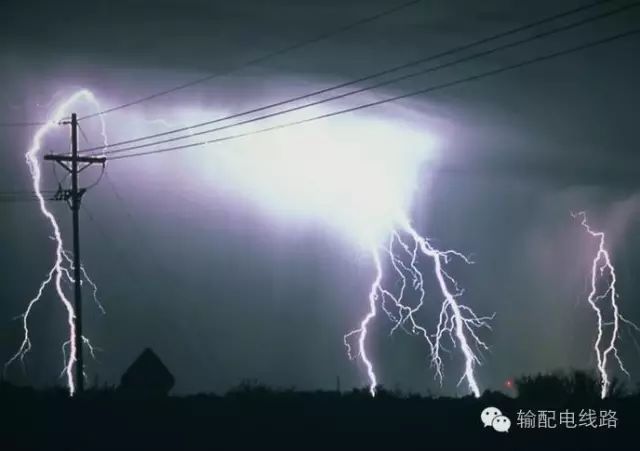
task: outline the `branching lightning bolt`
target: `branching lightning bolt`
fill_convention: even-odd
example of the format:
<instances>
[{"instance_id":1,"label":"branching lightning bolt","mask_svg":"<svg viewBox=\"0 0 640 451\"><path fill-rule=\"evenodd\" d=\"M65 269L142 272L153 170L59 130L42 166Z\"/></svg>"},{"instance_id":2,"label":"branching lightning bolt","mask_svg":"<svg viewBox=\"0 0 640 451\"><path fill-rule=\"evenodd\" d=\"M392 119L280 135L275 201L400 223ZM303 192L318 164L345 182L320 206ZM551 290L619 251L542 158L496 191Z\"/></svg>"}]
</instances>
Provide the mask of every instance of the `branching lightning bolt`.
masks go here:
<instances>
[{"instance_id":1,"label":"branching lightning bolt","mask_svg":"<svg viewBox=\"0 0 640 451\"><path fill-rule=\"evenodd\" d=\"M32 348L28 323L30 314L35 306L41 299L46 287L53 282L59 299L63 305L67 314L68 332L68 338L63 345L63 354L64 362L62 374L66 379L69 392L72 397L76 391L73 376L73 370L77 360L77 350L75 344L76 331L74 324L75 313L73 305L65 293L63 287L63 281L74 282L71 274L73 270L72 260L65 249L60 227L55 217L49 208L41 190L42 174L39 160L44 137L57 126L68 114L71 106L81 100L89 101L95 105L99 111L99 106L94 96L90 91L84 89L74 93L55 110L50 120L37 130L32 140L31 146L25 154L26 162L32 178L32 185L37 197L40 211L50 225L53 233L51 238L55 243L55 257L53 266L48 272L46 277L40 285L35 297L30 300L25 311L21 316L24 335L23 340L18 350L5 364L5 371L15 361L19 359L24 364L24 357ZM104 309L97 296L97 286L88 275L82 264L81 269L84 280L92 287L94 300L99 309L104 313ZM93 357L95 349L87 338L83 336L83 341ZM107 144L106 127L101 117L101 131L105 145ZM69 347L69 354L65 351Z\"/></svg>"},{"instance_id":2,"label":"branching lightning bolt","mask_svg":"<svg viewBox=\"0 0 640 451\"><path fill-rule=\"evenodd\" d=\"M480 397L480 391L473 368L481 362L479 356L482 350L489 350L488 345L479 337L477 330L483 328L491 329L489 322L494 316L479 317L466 305L459 303L458 299L463 293L456 280L443 268L453 257L462 259L465 263L472 264L470 260L462 254L453 250L442 251L433 247L429 241L418 233L408 220L404 220L398 229L391 232L388 246L384 250L384 254L388 254L391 266L400 283L400 287L396 294L383 286L384 269L382 259L383 251L377 247L371 248L376 270L376 276L369 292L369 311L362 320L359 327L344 336L344 342L350 359L359 356L367 371L370 395L375 396L378 383L374 368L366 349L366 340L370 324L377 314L378 304L394 324L391 333L401 328L411 334L421 336L428 344L431 362L437 380L442 383L444 373L442 357L443 342L447 336L455 347L459 347L464 358L465 366L458 385L465 380L473 396ZM443 299L435 332L430 334L425 327L418 323L416 315L424 305L425 294L424 276L418 266L419 255L430 259L439 290L439 294ZM417 292L418 300L414 307L405 304L405 300L409 279L411 283L410 288ZM357 337L357 354L354 355L351 342L353 337ZM393 311L388 308L389 303Z\"/></svg>"},{"instance_id":3,"label":"branching lightning bolt","mask_svg":"<svg viewBox=\"0 0 640 451\"><path fill-rule=\"evenodd\" d=\"M369 292L369 309L357 328L344 336L344 342L350 358L359 357L366 368L371 396L375 396L378 383L373 364L367 352L366 341L370 326L380 308L392 322L391 335L398 330L422 337L427 344L430 362L435 372L435 377L441 384L444 377L442 352L450 352L443 346L448 339L455 348L460 350L464 363L464 369L457 385L466 382L470 392L477 397L481 395L474 368L481 363L482 351L490 349L480 337L478 331L484 328L490 329L489 323L493 316L477 316L471 308L459 302L463 292L456 281L447 271L446 266L454 257L469 264L473 262L457 251L435 249L429 240L418 233L407 218L403 215L389 235L388 246L371 246L376 275ZM35 297L30 300L22 317L24 339L16 354L6 363L5 368L19 358L21 362L31 349L31 343L28 325L29 314L41 298L46 287L53 282L60 300L65 307L67 314L69 337L62 345L64 364L62 376L66 377L70 395L74 393L73 369L77 360L75 347L74 310L63 289L63 281L73 282L72 273L73 267L72 260L64 247L59 225L49 209L41 192L41 170L38 159L44 136L64 118L73 103L83 99L96 103L93 94L85 89L74 94L56 110L51 120L36 132L31 147L25 155L41 211L51 226L56 247L54 264L41 284ZM418 315L426 303L425 274L421 268L425 258L432 267L438 294L441 300L435 331L431 333L418 321ZM100 311L105 311L97 296L97 287L88 275L85 268L81 266L82 279L93 288L94 300ZM385 286L385 279L393 277L399 284L399 289ZM86 337L81 338L93 356L94 348ZM408 302L409 292L416 301L412 305ZM106 133L103 121L102 134L106 144ZM166 125L165 120L148 121ZM353 348L354 338L357 353Z\"/></svg>"},{"instance_id":4,"label":"branching lightning bolt","mask_svg":"<svg viewBox=\"0 0 640 451\"><path fill-rule=\"evenodd\" d=\"M590 235L598 240L598 250L592 262L591 273L591 288L587 299L591 307L595 311L597 319L597 334L594 346L597 362L597 366L601 381L601 395L603 399L607 396L611 383L607 368L610 354L612 355L621 371L630 376L620 357L616 343L619 338L621 322L640 332L640 328L634 323L622 316L617 300L619 296L616 286L617 278L614 266L609 253L605 246L605 233L595 231L588 225L586 212L572 213L573 218L580 218L581 224ZM613 321L605 321L601 303L608 302L613 312ZM603 279L607 281L606 290L599 295L598 281ZM607 343L605 336L604 327L613 327L610 337ZM608 279L605 279L605 271L608 275Z\"/></svg>"}]
</instances>

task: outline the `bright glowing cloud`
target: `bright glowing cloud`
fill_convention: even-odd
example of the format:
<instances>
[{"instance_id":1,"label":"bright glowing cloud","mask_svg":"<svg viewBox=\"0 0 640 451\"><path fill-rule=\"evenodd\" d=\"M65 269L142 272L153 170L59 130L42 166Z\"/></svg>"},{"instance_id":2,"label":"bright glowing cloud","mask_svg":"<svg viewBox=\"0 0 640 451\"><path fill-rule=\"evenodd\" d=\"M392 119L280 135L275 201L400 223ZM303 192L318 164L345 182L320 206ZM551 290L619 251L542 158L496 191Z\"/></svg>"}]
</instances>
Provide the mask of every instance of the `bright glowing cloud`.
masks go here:
<instances>
[{"instance_id":1,"label":"bright glowing cloud","mask_svg":"<svg viewBox=\"0 0 640 451\"><path fill-rule=\"evenodd\" d=\"M311 123L274 132L256 135L233 142L218 144L224 151L213 153L209 164L218 166L215 172L226 178L223 182L234 186L269 210L292 219L308 219L324 221L346 233L360 244L369 246L387 239L390 233L407 215L415 189L420 165L434 155L434 138L429 133L416 130L405 124L391 120L345 117L340 119Z\"/></svg>"},{"instance_id":2,"label":"bright glowing cloud","mask_svg":"<svg viewBox=\"0 0 640 451\"><path fill-rule=\"evenodd\" d=\"M467 306L457 300L464 293L445 267L453 257L472 263L458 251L437 249L413 227L409 212L422 165L435 157L435 139L425 129L412 127L399 116L388 116L384 119L354 115L310 123L267 133L260 133L203 147L190 158L185 154L172 154L172 170L176 160L188 166L197 161L197 171L187 170L192 185L195 177L204 179L209 184L238 191L264 208L290 220L320 221L337 229L370 252L376 266L376 275L369 291L368 310L358 327L344 336L344 343L350 358L358 358L365 367L371 395L375 395L378 382L374 369L375 353L369 351L366 336L380 308L393 323L392 333L399 329L425 340L436 379L443 381L442 342L448 338L461 352L466 365L458 383L467 382L468 390L476 396L481 394L473 369L481 362L472 345L479 349L489 349L475 331L489 327L490 316L478 316ZM419 255L431 262L443 301L435 330L431 333L416 320L425 296L424 271L420 269ZM187 117L194 119L193 113L174 117L138 118L136 128L180 127ZM41 210L55 228L58 245L56 269L58 286L64 270L60 265L65 255L57 223L40 195ZM71 372L77 351L73 346L73 309L59 286L58 293L69 309L70 339L71 350L66 370L70 392L74 390ZM35 155L40 147L38 134L29 154L35 189L39 190L40 165ZM27 316L36 298L29 305L25 314L25 342L11 362L29 350L30 344L26 327ZM420 298L418 304L412 307L404 302L410 291ZM397 283L386 286L384 280L387 269ZM103 123L101 132L106 146L105 128ZM231 134L250 132L246 127ZM293 123L303 117L288 118ZM210 138L215 139L230 135L223 134ZM53 271L44 284L51 282ZM98 288L87 278L94 290ZM92 351L90 344L82 337Z\"/></svg>"}]
</instances>

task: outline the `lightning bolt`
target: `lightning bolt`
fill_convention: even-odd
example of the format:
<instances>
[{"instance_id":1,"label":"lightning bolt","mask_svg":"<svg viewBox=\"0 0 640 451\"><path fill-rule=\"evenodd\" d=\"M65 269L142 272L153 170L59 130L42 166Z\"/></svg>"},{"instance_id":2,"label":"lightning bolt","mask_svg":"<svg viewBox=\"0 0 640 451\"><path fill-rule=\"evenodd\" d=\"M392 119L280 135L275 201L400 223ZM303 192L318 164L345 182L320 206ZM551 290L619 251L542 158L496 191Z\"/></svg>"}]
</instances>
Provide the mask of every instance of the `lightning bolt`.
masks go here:
<instances>
[{"instance_id":1,"label":"lightning bolt","mask_svg":"<svg viewBox=\"0 0 640 451\"><path fill-rule=\"evenodd\" d=\"M594 350L597 360L597 366L601 381L601 398L605 398L608 393L611 383L607 369L610 355L614 358L620 370L629 375L619 355L616 343L618 341L621 323L625 324L639 332L640 328L634 323L622 316L617 300L619 296L616 286L617 278L614 265L612 264L611 257L605 246L605 233L592 230L587 221L587 216L585 212L571 213L573 218L580 218L581 224L590 235L598 240L598 250L592 262L591 273L591 289L587 299L591 307L595 311L597 319L597 334L594 346ZM603 310L601 306L602 303L608 303L613 312L613 320L608 322L604 320ZM598 285L600 280L606 281L606 288L603 293L599 293ZM604 337L604 327L613 327L609 340Z\"/></svg>"},{"instance_id":2,"label":"lightning bolt","mask_svg":"<svg viewBox=\"0 0 640 451\"><path fill-rule=\"evenodd\" d=\"M436 249L427 238L421 236L403 215L397 226L389 235L388 245L383 247L377 245L370 248L377 273L369 291L369 310L360 323L359 327L344 336L344 343L350 358L359 357L366 368L371 396L375 396L378 383L372 362L367 353L366 342L369 326L378 313L378 306L393 323L390 334L400 329L411 335L420 336L428 346L431 366L435 369L435 378L442 384L444 374L442 352L450 352L443 346L447 339L460 350L464 361L464 369L457 385L466 382L470 392L478 398L480 393L474 370L481 362L482 351L490 349L478 334L478 330L484 328L490 329L490 321L494 316L477 316L470 307L458 302L463 293L456 280L446 271L446 266L454 257L468 264L473 262L457 251ZM62 345L64 366L61 376L66 377L70 395L74 394L73 370L77 360L77 350L75 346L74 309L63 289L63 281L73 282L72 276L73 262L65 248L59 225L49 209L41 192L41 170L38 159L44 137L68 114L70 106L82 99L98 105L91 91L82 90L75 93L59 106L49 121L35 133L31 146L25 156L32 178L33 187L39 201L40 210L52 228L52 238L56 244L54 264L41 284L34 298L30 300L22 317L24 339L19 349L5 365L5 369L17 359L23 360L32 347L28 324L29 315L34 307L41 299L45 288L52 282L55 286L57 294L67 313L68 338ZM417 317L426 303L425 274L421 269L420 259L430 261L441 299L440 311L434 333L429 333L426 327L420 324ZM93 287L94 302L104 314L104 309L97 296L97 287L81 265L82 280ZM387 277L395 278L400 286L398 291L384 285ZM417 302L412 306L406 301L410 293L417 293ZM81 339L92 355L95 349L84 335ZM108 145L105 124L102 120L102 134L105 145ZM351 342L356 337L357 354L354 355ZM147 122L167 125L167 121L161 119ZM386 274L386 256L391 270Z\"/></svg>"},{"instance_id":3,"label":"lightning bolt","mask_svg":"<svg viewBox=\"0 0 640 451\"><path fill-rule=\"evenodd\" d=\"M21 316L24 336L18 351L5 363L5 372L10 365L18 359L24 364L24 358L32 347L29 326L29 316L35 306L41 299L46 287L53 282L58 298L65 308L68 328L68 338L63 345L63 355L64 363L61 376L66 377L69 393L72 397L75 392L75 386L73 378L73 370L77 360L77 350L75 344L76 331L74 324L75 312L72 304L63 289L63 281L74 282L71 275L73 268L72 260L65 249L60 227L55 217L49 208L41 190L42 177L39 159L43 141L46 135L56 128L69 113L70 107L81 100L91 102L99 111L99 105L92 92L83 89L76 92L59 105L47 122L35 132L30 147L24 156L31 176L33 189L37 197L40 211L51 227L52 234L51 238L55 243L54 264L41 284L35 296L30 300L24 312ZM94 300L100 310L104 313L104 309L97 296L97 287L81 264L81 270L84 280L92 286ZM105 145L107 145L106 124L101 116L101 132ZM93 355L94 349L89 340L83 336L83 341ZM68 355L66 351L67 345L69 349Z\"/></svg>"},{"instance_id":4,"label":"lightning bolt","mask_svg":"<svg viewBox=\"0 0 640 451\"><path fill-rule=\"evenodd\" d=\"M457 300L464 292L453 277L446 271L445 266L453 257L458 258L468 264L473 263L462 254L453 250L439 250L432 246L429 240L419 234L408 220L404 219L396 230L391 231L388 246L383 250L376 246L372 247L373 260L375 264L376 274L369 293L369 310L360 323L359 327L343 336L349 359L359 357L366 369L369 381L369 392L374 397L378 383L374 368L366 349L366 339L371 321L376 317L378 304L394 324L390 334L401 328L410 334L420 336L428 345L431 365L434 369L436 379L442 384L444 376L442 354L445 350L443 343L447 337L455 347L459 347L465 363L463 373L458 383L466 382L469 390L476 397L480 397L480 391L474 371L476 365L481 363L480 357L483 350L489 350L488 346L478 335L478 329L484 328L491 329L489 322L495 315L481 317L477 316L472 309ZM429 259L433 266L433 271L442 301L435 332L430 334L425 327L418 323L416 315L423 308L426 293L424 283L425 276L419 268L418 256ZM383 251L388 256L391 268L391 273L400 284L400 288L394 292L384 286L384 268L382 260ZM412 307L405 302L409 289L417 294L417 303ZM353 353L352 339L357 338L357 355ZM388 308L388 303L393 311Z\"/></svg>"}]
</instances>

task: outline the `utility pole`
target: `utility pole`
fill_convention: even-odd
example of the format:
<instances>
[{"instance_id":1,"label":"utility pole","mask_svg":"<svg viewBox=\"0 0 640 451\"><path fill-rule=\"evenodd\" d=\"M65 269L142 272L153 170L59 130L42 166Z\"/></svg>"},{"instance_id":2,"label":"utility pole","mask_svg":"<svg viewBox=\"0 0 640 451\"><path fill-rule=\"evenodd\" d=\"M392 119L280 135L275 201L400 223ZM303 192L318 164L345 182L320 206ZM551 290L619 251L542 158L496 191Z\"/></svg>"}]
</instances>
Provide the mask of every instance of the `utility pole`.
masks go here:
<instances>
[{"instance_id":1,"label":"utility pole","mask_svg":"<svg viewBox=\"0 0 640 451\"><path fill-rule=\"evenodd\" d=\"M80 394L84 391L82 314L81 269L79 223L79 211L82 197L87 190L78 186L78 176L81 171L94 164L100 164L105 165L106 157L88 157L78 156L78 123L77 114L73 113L70 120L61 123L71 125L71 155L48 154L44 156L44 160L55 161L71 174L71 189L62 191L64 199L68 201L72 211L73 241L74 298L74 306L75 314L74 318L76 359L75 368L75 384L77 393ZM84 163L83 167L79 167L79 163Z\"/></svg>"}]
</instances>

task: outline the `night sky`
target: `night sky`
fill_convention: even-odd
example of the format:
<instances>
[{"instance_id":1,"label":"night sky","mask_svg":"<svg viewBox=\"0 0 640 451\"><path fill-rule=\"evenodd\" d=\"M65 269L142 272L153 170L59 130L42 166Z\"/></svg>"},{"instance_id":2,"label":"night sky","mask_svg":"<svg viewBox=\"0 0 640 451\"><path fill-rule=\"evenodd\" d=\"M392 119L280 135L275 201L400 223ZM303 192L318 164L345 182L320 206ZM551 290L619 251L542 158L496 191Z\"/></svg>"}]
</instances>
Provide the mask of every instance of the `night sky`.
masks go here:
<instances>
[{"instance_id":1,"label":"night sky","mask_svg":"<svg viewBox=\"0 0 640 451\"><path fill-rule=\"evenodd\" d=\"M640 190L637 106L640 102L640 39L636 36L489 78L325 120L364 139L368 132L349 123L373 121L410 129L429 155L417 168L408 210L416 228L442 248L454 248L473 256L473 266L455 264L450 268L465 289L464 302L480 314L497 314L485 339L491 348L477 371L480 388L500 388L508 378L541 371L594 367L595 318L586 301L591 260L597 247L569 212L585 210L594 229L605 231L618 273L619 302L626 318L640 322ZM347 358L342 336L355 327L367 308L367 294L375 272L368 252L329 218L317 215L295 215L262 192L270 177L255 186L226 171L225 155L235 145L222 143L186 151L111 162L99 183L85 196L81 216L83 262L95 281L108 314L99 314L85 285L85 331L99 349L96 361L87 360L90 381L117 383L123 371L145 347L153 347L176 377L176 392L223 391L248 378L279 387L332 389L338 376L344 389L368 384L363 366ZM400 1L242 0L231 2L197 0L46 2L8 0L0 8L0 122L42 121L60 101L82 87L93 91L104 109L222 70L372 15ZM350 31L240 71L105 116L111 141L146 135L258 106L350 80L588 3L578 1L425 1ZM34 202L0 203L0 357L9 359L21 342L20 314L54 261L50 230ZM325 105L320 112L372 101L495 68L637 27L640 22L640 7L620 15L462 65ZM462 372L460 359L446 357L444 387L434 382L426 348L418 339L399 332L389 338L390 320L377 316L367 345L381 383L389 388L465 395L465 386L455 387ZM6 375L13 381L41 385L60 384L65 323L64 310L49 289L30 320L34 349L27 359L27 374L14 365ZM0 127L0 191L31 190L25 157L34 128ZM640 346L624 331L621 352L634 383L640 379ZM82 147L100 145L99 120L83 122ZM62 128L46 139L46 151L66 151L68 132ZM52 205L70 245L71 214L63 203ZM43 164L44 189L56 189L54 173L49 163ZM96 168L83 173L83 185L89 185L100 173ZM325 175L328 184L340 169L340 159ZM266 134L249 141L256 149L269 140ZM94 105L78 105L79 115L94 113ZM437 310L427 309L423 321L431 325ZM389 142L402 155L404 142ZM287 114L271 123L293 120Z\"/></svg>"}]
</instances>

